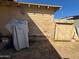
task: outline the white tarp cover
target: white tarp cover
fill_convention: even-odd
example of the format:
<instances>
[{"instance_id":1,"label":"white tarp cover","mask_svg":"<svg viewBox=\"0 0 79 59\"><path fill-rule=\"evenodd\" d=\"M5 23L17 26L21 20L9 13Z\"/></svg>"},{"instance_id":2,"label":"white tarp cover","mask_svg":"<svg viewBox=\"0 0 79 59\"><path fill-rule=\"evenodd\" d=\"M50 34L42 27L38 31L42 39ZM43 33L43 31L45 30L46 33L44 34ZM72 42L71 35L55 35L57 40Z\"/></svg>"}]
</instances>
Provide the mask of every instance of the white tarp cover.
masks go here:
<instances>
[{"instance_id":1,"label":"white tarp cover","mask_svg":"<svg viewBox=\"0 0 79 59\"><path fill-rule=\"evenodd\" d=\"M6 26L6 27L9 32L13 34L13 39L14 47L17 49L15 50L19 50L23 48L29 47L28 33L29 29L28 31L28 22L25 20L14 20L14 19L10 21Z\"/></svg>"}]
</instances>

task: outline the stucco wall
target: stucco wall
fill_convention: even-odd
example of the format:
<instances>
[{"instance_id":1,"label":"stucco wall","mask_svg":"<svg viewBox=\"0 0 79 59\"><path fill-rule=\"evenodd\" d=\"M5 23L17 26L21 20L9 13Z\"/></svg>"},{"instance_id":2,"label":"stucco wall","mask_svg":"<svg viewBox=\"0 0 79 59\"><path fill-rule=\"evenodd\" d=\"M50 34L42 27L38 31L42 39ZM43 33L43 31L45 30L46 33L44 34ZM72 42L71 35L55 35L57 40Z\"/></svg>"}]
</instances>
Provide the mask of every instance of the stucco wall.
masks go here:
<instances>
[{"instance_id":1,"label":"stucco wall","mask_svg":"<svg viewBox=\"0 0 79 59\"><path fill-rule=\"evenodd\" d=\"M55 36L55 40L56 40L60 41L58 40L63 41L69 41L73 39L74 32L73 28L73 24L71 24L65 23L67 24L63 23L65 24L59 23L61 24L56 24L56 28L55 32L56 30Z\"/></svg>"},{"instance_id":2,"label":"stucco wall","mask_svg":"<svg viewBox=\"0 0 79 59\"><path fill-rule=\"evenodd\" d=\"M5 30L4 26L5 28L6 22L7 24L9 20L14 19L24 19L28 21L29 27L29 36L40 36L38 37L42 36L40 37L46 36L44 37L49 38L53 39L54 33L54 29L53 31L54 27L54 24L53 19L52 10L48 9L44 7L42 7L38 8L34 6L29 7L25 6L27 7L21 7L7 6L0 6L0 31L4 33L9 33Z\"/></svg>"},{"instance_id":3,"label":"stucco wall","mask_svg":"<svg viewBox=\"0 0 79 59\"><path fill-rule=\"evenodd\" d=\"M78 41L79 39L77 34L76 31L74 23L74 21L70 20L64 20L60 21L54 21L56 22L55 29L55 41L74 41L72 40Z\"/></svg>"}]
</instances>

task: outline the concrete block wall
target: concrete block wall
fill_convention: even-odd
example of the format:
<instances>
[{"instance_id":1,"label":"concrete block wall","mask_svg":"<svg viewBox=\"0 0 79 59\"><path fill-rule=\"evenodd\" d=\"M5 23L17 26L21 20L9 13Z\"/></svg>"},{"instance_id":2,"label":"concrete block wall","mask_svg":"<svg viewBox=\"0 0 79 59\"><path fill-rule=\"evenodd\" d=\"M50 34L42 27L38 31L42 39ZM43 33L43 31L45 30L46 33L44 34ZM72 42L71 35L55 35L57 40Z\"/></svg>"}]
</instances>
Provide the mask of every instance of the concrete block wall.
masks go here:
<instances>
[{"instance_id":1,"label":"concrete block wall","mask_svg":"<svg viewBox=\"0 0 79 59\"><path fill-rule=\"evenodd\" d=\"M28 7L27 6L23 7L8 6L4 5L5 6L0 6L0 31L4 33L4 34L9 32L5 29L5 25L12 19L24 19L28 21L29 27L29 36L33 38L34 37L35 39L35 36L42 37L45 39L49 39L53 40L54 32L54 23L53 19L54 15L52 15L52 11L53 13L54 11L55 10L47 9L44 7L42 7L38 8L34 6Z\"/></svg>"}]
</instances>

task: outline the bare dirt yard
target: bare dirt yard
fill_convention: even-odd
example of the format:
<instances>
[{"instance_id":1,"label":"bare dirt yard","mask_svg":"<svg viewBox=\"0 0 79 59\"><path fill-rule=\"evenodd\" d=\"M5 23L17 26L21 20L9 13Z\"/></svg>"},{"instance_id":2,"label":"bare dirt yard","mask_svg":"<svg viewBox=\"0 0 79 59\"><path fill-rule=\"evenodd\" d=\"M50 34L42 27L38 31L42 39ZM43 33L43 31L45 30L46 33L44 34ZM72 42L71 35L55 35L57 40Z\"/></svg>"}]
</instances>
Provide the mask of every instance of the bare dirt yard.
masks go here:
<instances>
[{"instance_id":1,"label":"bare dirt yard","mask_svg":"<svg viewBox=\"0 0 79 59\"><path fill-rule=\"evenodd\" d=\"M28 48L23 49L19 51L16 51L16 50L12 48L6 49L4 48L0 49L0 55L4 55L2 56L7 55L11 56L9 57L11 58L4 58L7 59L61 59L60 55L59 55L55 49L48 41L49 40L46 40L42 41L31 41L30 43L30 47ZM1 43L0 45L1 47ZM0 56L0 58L1 58L1 57Z\"/></svg>"}]
</instances>

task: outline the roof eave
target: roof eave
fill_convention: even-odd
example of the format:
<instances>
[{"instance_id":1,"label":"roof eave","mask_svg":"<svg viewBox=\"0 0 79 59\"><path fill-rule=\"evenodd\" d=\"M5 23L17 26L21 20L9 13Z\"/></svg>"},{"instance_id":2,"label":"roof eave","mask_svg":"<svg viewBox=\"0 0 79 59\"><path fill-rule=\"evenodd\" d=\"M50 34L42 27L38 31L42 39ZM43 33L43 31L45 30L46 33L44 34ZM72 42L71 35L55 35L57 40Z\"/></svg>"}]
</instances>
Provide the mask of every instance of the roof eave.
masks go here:
<instances>
[{"instance_id":1,"label":"roof eave","mask_svg":"<svg viewBox=\"0 0 79 59\"><path fill-rule=\"evenodd\" d=\"M42 4L30 3L25 2L27 3L23 2L16 2L19 4L29 5L38 6L46 7L51 8L55 8L55 11L60 10L58 9L62 8L62 6L54 5L52 5Z\"/></svg>"}]
</instances>

